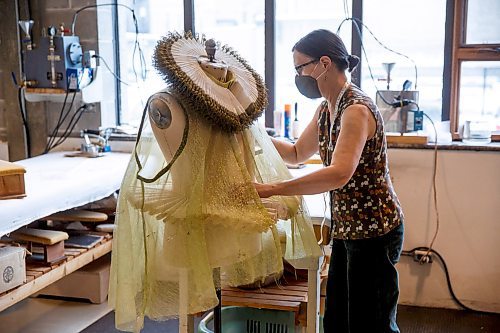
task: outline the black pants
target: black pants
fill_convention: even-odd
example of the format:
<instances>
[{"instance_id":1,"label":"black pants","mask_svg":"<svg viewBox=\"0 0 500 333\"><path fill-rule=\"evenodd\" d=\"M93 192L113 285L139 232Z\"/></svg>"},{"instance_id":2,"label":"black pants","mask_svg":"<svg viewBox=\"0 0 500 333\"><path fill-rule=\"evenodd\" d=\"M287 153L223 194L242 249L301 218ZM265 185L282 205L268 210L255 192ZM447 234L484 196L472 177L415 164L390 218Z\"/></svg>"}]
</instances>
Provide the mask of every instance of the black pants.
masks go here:
<instances>
[{"instance_id":1,"label":"black pants","mask_svg":"<svg viewBox=\"0 0 500 333\"><path fill-rule=\"evenodd\" d=\"M395 265L399 260L402 248L404 228L402 224L381 237L358 240L333 240L331 257L328 277L324 323L324 333L399 333L399 329L396 323L396 314L397 302L399 294L398 275Z\"/></svg>"}]
</instances>

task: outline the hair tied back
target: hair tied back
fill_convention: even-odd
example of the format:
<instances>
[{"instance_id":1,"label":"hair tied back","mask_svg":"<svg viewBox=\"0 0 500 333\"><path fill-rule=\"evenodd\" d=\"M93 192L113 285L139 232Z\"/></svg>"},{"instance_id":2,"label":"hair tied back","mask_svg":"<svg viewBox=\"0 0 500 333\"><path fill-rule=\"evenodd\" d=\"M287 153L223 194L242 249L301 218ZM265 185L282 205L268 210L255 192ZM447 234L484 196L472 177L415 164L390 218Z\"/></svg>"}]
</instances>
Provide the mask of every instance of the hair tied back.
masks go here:
<instances>
[{"instance_id":1,"label":"hair tied back","mask_svg":"<svg viewBox=\"0 0 500 333\"><path fill-rule=\"evenodd\" d=\"M359 63L360 59L355 55L349 55L347 56L348 70L350 72L352 72L356 67Z\"/></svg>"}]
</instances>

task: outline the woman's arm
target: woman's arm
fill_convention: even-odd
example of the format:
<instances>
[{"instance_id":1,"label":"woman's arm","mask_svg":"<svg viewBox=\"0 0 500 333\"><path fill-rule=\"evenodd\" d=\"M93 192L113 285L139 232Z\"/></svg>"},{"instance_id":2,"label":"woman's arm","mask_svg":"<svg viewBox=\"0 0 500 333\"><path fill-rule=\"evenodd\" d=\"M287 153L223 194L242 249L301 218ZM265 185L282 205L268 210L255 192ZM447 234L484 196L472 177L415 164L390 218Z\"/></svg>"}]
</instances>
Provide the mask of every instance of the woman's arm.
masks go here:
<instances>
[{"instance_id":1,"label":"woman's arm","mask_svg":"<svg viewBox=\"0 0 500 333\"><path fill-rule=\"evenodd\" d=\"M298 164L307 160L318 151L318 127L317 122L319 113L322 108L323 102L318 107L313 118L307 126L295 144L274 138L270 138L282 158L286 163L293 164Z\"/></svg>"},{"instance_id":2,"label":"woman's arm","mask_svg":"<svg viewBox=\"0 0 500 333\"><path fill-rule=\"evenodd\" d=\"M333 189L343 187L350 179L354 173L358 165L365 143L373 134L375 127L373 116L367 107L359 104L350 106L345 111L341 120L342 126L332 158L331 165L322 169L301 177L278 183L270 184L255 184L257 191L261 197L267 197L275 195L302 195L323 193Z\"/></svg>"}]
</instances>

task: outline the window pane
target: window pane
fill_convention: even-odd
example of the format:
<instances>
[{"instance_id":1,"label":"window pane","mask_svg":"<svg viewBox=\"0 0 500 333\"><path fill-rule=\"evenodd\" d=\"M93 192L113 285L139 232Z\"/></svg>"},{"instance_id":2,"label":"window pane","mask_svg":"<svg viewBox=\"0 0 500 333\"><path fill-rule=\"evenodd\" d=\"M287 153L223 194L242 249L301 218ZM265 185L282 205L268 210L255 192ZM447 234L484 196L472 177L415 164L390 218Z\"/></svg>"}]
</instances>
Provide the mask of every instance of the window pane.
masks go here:
<instances>
[{"instance_id":1,"label":"window pane","mask_svg":"<svg viewBox=\"0 0 500 333\"><path fill-rule=\"evenodd\" d=\"M481 62L471 61L469 62L462 62L461 68L460 85L459 112L459 124L463 125L465 121L470 120L472 121L483 120L490 122L492 130L500 131L500 61L487 61Z\"/></svg>"},{"instance_id":2,"label":"window pane","mask_svg":"<svg viewBox=\"0 0 500 333\"><path fill-rule=\"evenodd\" d=\"M138 40L144 55L145 77L143 77L138 49L134 49L136 35L135 28L130 12L119 6L120 68L120 79L125 83L121 83L121 105L120 116L121 124L127 124L138 126L143 109L148 97L155 92L164 88L166 84L156 71L152 65L152 55L158 40L170 31L183 31L183 0L130 0L119 2L133 8L136 14L139 30Z\"/></svg>"},{"instance_id":3,"label":"window pane","mask_svg":"<svg viewBox=\"0 0 500 333\"><path fill-rule=\"evenodd\" d=\"M500 1L496 0L467 0L467 6L466 25L467 29L466 34L466 44L487 44L500 43Z\"/></svg>"},{"instance_id":4,"label":"window pane","mask_svg":"<svg viewBox=\"0 0 500 333\"><path fill-rule=\"evenodd\" d=\"M264 79L264 1L232 0L205 0L194 2L195 12L195 29L196 33L205 35L207 39L212 38L231 47L250 64L250 66L260 74Z\"/></svg>"},{"instance_id":5,"label":"window pane","mask_svg":"<svg viewBox=\"0 0 500 333\"><path fill-rule=\"evenodd\" d=\"M418 71L418 81L416 89L418 92L420 109L424 111L435 121L441 121L443 74L446 0L372 0L363 2L363 21L379 40L388 47L411 58L416 63ZM371 97L375 99L376 87L380 90L387 89L387 73L382 64L387 63L395 63L391 73L391 80L389 90L397 92L401 90L405 80L410 80L414 90L416 84L414 64L407 59L385 49L376 42L369 32L363 29L363 41L370 65L373 71L374 81L370 76L366 60L363 54L362 87Z\"/></svg>"},{"instance_id":6,"label":"window pane","mask_svg":"<svg viewBox=\"0 0 500 333\"><path fill-rule=\"evenodd\" d=\"M341 1L308 0L310 1L295 0L291 1L287 0L276 0L276 93L275 97L276 103L276 110L284 111L284 104L291 104L298 103L298 117L302 130L311 119L320 101L308 99L300 94L295 85L295 72L292 55L292 48L297 41L311 31L318 29L327 29L331 31L336 32L339 25L345 17L344 7ZM349 52L351 47L351 32L350 25L347 21L343 26L340 32L340 36L344 42ZM351 16L350 9L347 15Z\"/></svg>"}]
</instances>

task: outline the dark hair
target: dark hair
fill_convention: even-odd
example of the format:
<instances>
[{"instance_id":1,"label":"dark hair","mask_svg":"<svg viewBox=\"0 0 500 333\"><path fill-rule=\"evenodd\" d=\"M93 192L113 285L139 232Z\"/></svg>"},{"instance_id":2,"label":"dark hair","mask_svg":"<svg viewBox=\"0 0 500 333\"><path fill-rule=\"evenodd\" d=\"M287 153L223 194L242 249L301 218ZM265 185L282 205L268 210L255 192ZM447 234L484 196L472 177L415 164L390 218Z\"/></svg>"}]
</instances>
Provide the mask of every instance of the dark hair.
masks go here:
<instances>
[{"instance_id":1,"label":"dark hair","mask_svg":"<svg viewBox=\"0 0 500 333\"><path fill-rule=\"evenodd\" d=\"M358 64L360 59L357 56L349 54L342 40L337 34L325 29L320 29L318 30L314 30L303 37L296 43L292 49L292 51L297 51L306 55L314 59L318 59L323 56L327 56L334 62L338 69L342 71L348 69L349 73L355 69Z\"/></svg>"}]
</instances>

